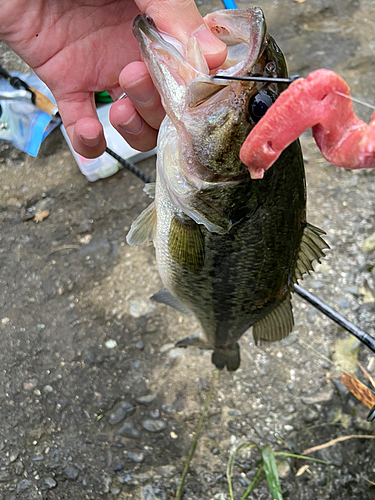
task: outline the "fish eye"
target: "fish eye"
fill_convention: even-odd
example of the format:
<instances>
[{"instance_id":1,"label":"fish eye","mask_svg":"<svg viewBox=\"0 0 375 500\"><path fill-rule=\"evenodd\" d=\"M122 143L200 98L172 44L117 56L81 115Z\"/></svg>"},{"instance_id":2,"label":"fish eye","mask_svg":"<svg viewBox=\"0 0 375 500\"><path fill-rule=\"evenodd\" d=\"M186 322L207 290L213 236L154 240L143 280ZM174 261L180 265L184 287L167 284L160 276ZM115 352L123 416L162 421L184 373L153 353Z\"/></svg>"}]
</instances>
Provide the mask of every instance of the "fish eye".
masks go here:
<instances>
[{"instance_id":1,"label":"fish eye","mask_svg":"<svg viewBox=\"0 0 375 500\"><path fill-rule=\"evenodd\" d=\"M260 91L259 93L255 95L250 99L249 106L249 113L252 120L256 123L264 116L266 112L270 107L273 104L274 100L268 93L264 91Z\"/></svg>"}]
</instances>

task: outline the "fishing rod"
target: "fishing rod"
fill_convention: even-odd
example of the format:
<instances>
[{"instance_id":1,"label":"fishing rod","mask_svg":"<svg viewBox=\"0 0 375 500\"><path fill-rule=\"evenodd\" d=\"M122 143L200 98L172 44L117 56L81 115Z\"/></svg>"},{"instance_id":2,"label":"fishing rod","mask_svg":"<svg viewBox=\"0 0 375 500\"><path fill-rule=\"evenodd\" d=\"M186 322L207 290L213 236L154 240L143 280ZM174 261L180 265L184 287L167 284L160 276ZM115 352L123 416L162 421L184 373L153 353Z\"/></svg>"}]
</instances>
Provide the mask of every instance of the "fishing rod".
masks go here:
<instances>
[{"instance_id":1,"label":"fishing rod","mask_svg":"<svg viewBox=\"0 0 375 500\"><path fill-rule=\"evenodd\" d=\"M0 76L6 79L12 87L20 91L24 90L24 92L14 96L14 99L27 100L36 106L40 109L45 112L54 120L60 119L60 117L57 106L47 97L42 93L33 87L29 86L25 81L18 77L10 75L1 65L0 68ZM27 94L30 97L27 99ZM3 97L8 99L9 97Z\"/></svg>"},{"instance_id":2,"label":"fishing rod","mask_svg":"<svg viewBox=\"0 0 375 500\"><path fill-rule=\"evenodd\" d=\"M120 156L112 150L109 148L107 146L105 152L115 159L121 164L123 168L127 170L136 176L145 183L151 183L155 182L154 180L141 170L137 167Z\"/></svg>"}]
</instances>

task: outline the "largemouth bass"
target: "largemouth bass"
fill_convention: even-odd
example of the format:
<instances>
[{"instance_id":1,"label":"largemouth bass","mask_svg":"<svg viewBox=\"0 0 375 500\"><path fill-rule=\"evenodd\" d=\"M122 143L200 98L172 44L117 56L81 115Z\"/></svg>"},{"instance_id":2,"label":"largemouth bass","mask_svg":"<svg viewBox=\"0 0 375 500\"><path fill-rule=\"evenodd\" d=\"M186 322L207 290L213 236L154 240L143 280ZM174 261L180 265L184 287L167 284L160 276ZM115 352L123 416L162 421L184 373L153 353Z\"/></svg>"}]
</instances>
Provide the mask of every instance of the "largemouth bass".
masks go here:
<instances>
[{"instance_id":1,"label":"largemouth bass","mask_svg":"<svg viewBox=\"0 0 375 500\"><path fill-rule=\"evenodd\" d=\"M136 246L153 239L159 273L166 288L155 295L154 300L194 314L201 324L202 332L177 342L178 347L193 345L213 350L212 361L220 369L236 370L240 366L239 338L252 326L255 342L280 340L289 334L293 327L291 295L294 282L312 269L312 261L320 259L326 246L320 235L324 232L306 223L306 193L303 161L299 141L293 142L261 180L252 180L245 165L239 160L239 150L250 131L286 87L279 84L258 84L251 82L212 80L199 43L192 37L186 45L160 33L149 17L139 15L134 22L133 31L153 80L160 94L167 115L160 128L158 145L157 176L154 201L133 224L127 238L128 244ZM245 11L218 11L206 16L205 21L213 33L228 45L228 57L217 73L235 76L252 73L283 77L287 76L285 60L274 40L267 32L263 12L256 7ZM146 191L150 193L154 188L149 184Z\"/></svg>"}]
</instances>

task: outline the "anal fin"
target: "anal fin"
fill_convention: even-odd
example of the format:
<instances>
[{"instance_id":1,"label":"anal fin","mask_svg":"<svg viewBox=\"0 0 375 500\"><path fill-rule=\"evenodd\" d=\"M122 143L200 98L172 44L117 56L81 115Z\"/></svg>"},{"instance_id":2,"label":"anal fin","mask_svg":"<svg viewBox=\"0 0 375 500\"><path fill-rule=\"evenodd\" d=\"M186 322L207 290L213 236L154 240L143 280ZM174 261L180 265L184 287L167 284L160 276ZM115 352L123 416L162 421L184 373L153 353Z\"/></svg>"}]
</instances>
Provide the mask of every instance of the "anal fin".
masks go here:
<instances>
[{"instance_id":1,"label":"anal fin","mask_svg":"<svg viewBox=\"0 0 375 500\"><path fill-rule=\"evenodd\" d=\"M204 335L200 332L198 332L182 339L176 342L175 346L181 348L194 347L198 347L202 349L210 349L211 347L207 345L207 341Z\"/></svg>"},{"instance_id":2,"label":"anal fin","mask_svg":"<svg viewBox=\"0 0 375 500\"><path fill-rule=\"evenodd\" d=\"M190 310L178 299L175 297L165 288L154 294L150 299L156 302L164 304L169 306L184 314L188 315L191 314Z\"/></svg>"},{"instance_id":3,"label":"anal fin","mask_svg":"<svg viewBox=\"0 0 375 500\"><path fill-rule=\"evenodd\" d=\"M264 342L272 342L281 340L290 334L289 333L293 330L294 322L290 293L289 292L285 299L273 310L264 318L253 326L253 337L256 344Z\"/></svg>"},{"instance_id":4,"label":"anal fin","mask_svg":"<svg viewBox=\"0 0 375 500\"><path fill-rule=\"evenodd\" d=\"M323 249L329 248L329 245L325 242L321 236L325 232L308 223L306 224L302 238L299 253L298 255L294 277L294 282L296 282L300 279L303 279L303 275L313 270L313 262L315 261L320 262L320 258L325 255Z\"/></svg>"},{"instance_id":5,"label":"anal fin","mask_svg":"<svg viewBox=\"0 0 375 500\"><path fill-rule=\"evenodd\" d=\"M156 223L156 211L154 202L152 202L138 217L133 223L128 234L126 238L128 244L135 247L139 246L146 242L153 240L153 235Z\"/></svg>"}]
</instances>

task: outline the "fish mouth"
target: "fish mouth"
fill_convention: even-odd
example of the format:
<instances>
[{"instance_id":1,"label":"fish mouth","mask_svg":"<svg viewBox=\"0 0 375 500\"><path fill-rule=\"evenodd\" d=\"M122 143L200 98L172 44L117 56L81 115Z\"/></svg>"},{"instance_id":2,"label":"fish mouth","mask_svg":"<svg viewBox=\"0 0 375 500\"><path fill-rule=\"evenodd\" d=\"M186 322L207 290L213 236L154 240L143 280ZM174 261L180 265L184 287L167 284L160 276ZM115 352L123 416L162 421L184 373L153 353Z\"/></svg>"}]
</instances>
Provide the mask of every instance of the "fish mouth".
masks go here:
<instances>
[{"instance_id":1,"label":"fish mouth","mask_svg":"<svg viewBox=\"0 0 375 500\"><path fill-rule=\"evenodd\" d=\"M159 42L162 40L158 30L153 20L150 16L146 15L139 14L134 20L133 25L133 33L138 42L144 43L144 37L150 40L155 42Z\"/></svg>"},{"instance_id":2,"label":"fish mouth","mask_svg":"<svg viewBox=\"0 0 375 500\"><path fill-rule=\"evenodd\" d=\"M186 44L169 35L160 32L152 19L147 15L138 14L133 23L133 33L140 47L143 58L161 95L165 92L165 86L172 85L170 76L178 84L188 88L187 107L194 107L204 94L212 95L214 89L220 90L226 87L238 87L238 83L231 81L215 81L210 78L214 75L241 76L248 74L257 62L264 49L267 30L263 12L260 8L255 7L245 10L226 10L216 11L205 16L204 20L206 25L214 35L227 45L228 56L222 66L210 72L207 65L201 47L193 35ZM160 71L154 66L158 65L165 67ZM191 96L198 94L200 99ZM202 92L202 88L208 89Z\"/></svg>"}]
</instances>

